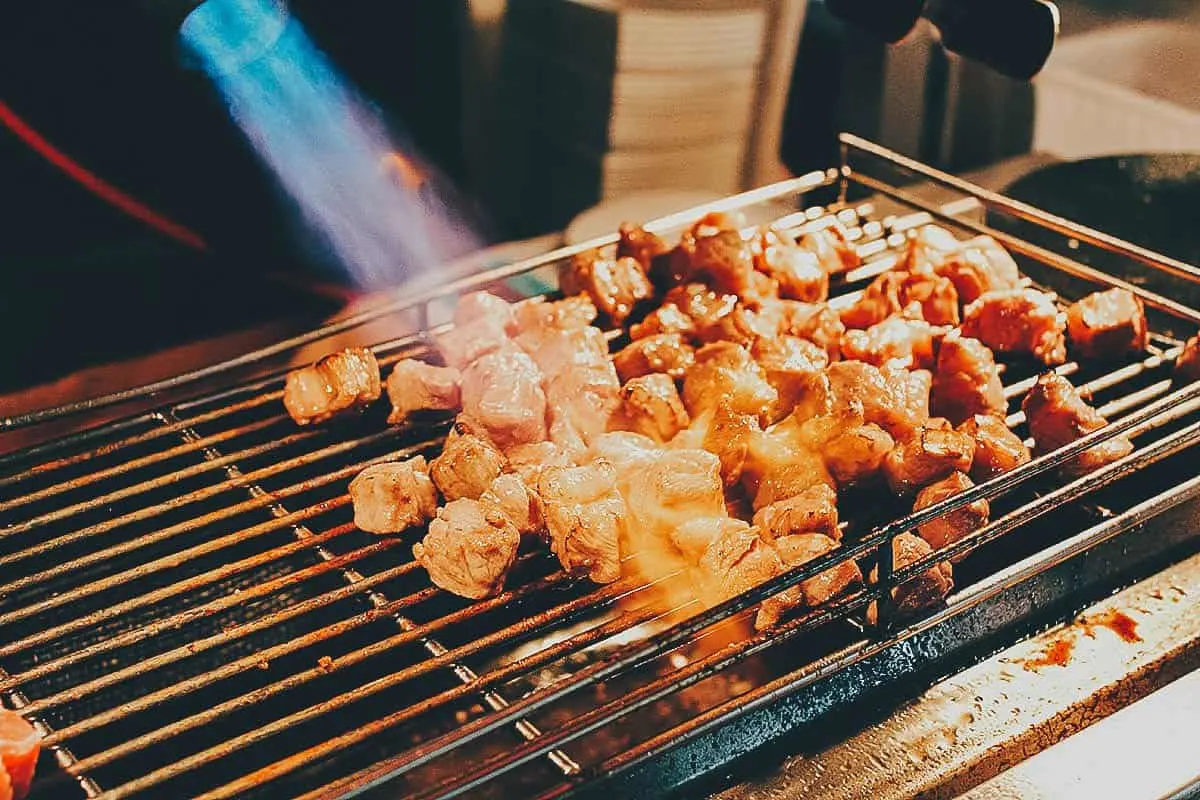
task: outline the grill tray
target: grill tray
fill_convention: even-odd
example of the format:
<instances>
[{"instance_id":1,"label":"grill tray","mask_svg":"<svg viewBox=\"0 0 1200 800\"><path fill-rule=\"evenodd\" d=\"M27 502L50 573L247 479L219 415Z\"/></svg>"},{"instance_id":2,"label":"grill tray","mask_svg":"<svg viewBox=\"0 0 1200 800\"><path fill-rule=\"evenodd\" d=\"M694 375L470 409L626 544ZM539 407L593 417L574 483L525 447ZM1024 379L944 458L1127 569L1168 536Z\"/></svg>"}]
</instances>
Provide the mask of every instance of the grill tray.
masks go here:
<instances>
[{"instance_id":1,"label":"grill tray","mask_svg":"<svg viewBox=\"0 0 1200 800\"><path fill-rule=\"evenodd\" d=\"M152 403L152 409L0 458L0 561L9 577L0 592L0 692L40 726L48 742L34 797L281 797L506 795L550 797L601 790L636 797L711 778L760 747L801 747L812 720L852 700L904 693L1077 605L1195 549L1200 530L1193 522L1195 444L1200 435L1200 385L1173 385L1169 365L1200 315L1158 287L1169 282L1194 291L1198 271L988 193L846 135L842 165L660 220L648 227L668 236L704 211L786 202L796 209L778 222L793 232L841 220L866 261L834 289L844 303L893 260L907 228L935 220L964 234L991 232L1017 256L1024 273L1069 300L1105 285L1125 285L1144 297L1155 333L1149 351L1125 362L1062 367L1115 424L1083 440L916 515L875 492L855 504L844 548L685 621L646 604L647 590L629 580L603 588L563 577L545 554L525 553L502 596L471 605L434 590L410 558L411 536L382 539L354 530L344 486L370 461L435 451L447 423L431 419L417 431L388 430L380 407L357 421L300 431L281 412L281 376L271 360L391 315L420 332L375 346L382 364L425 352L457 292L485 287L512 294L591 242L410 297L232 362L121 394L0 422L6 429L50 423L87 411ZM764 635L745 634L754 603L843 559L857 558L867 570L892 536L984 495L992 500L994 521L981 532L893 575L884 560L881 584ZM935 562L962 553L955 590L943 608L916 622L890 619L876 630L860 624L866 605ZM1125 432L1138 444L1130 457L1068 484L1054 468L1092 444ZM1153 272L1155 292L1100 273L1069 256L1092 247L1130 260L1130 275ZM1012 411L1037 374L1031 365L1010 360L1003 374ZM986 223L985 211L1004 217L1003 234Z\"/></svg>"}]
</instances>

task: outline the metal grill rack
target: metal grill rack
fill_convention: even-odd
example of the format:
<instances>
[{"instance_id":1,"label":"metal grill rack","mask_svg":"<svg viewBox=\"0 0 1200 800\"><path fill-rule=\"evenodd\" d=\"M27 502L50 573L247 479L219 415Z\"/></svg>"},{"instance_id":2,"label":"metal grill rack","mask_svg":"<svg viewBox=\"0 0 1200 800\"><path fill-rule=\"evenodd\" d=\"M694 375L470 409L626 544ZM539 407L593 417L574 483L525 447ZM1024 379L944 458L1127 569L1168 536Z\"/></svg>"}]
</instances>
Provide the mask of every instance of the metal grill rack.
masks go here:
<instances>
[{"instance_id":1,"label":"metal grill rack","mask_svg":"<svg viewBox=\"0 0 1200 800\"><path fill-rule=\"evenodd\" d=\"M427 352L447 297L543 272L598 240L422 293L231 362L130 392L0 422L2 431L217 383L220 388L0 458L0 628L0 690L6 703L37 723L47 748L33 797L166 797L504 796L552 797L604 788L626 794L677 788L789 734L838 704L964 658L999 632L1033 624L1035 607L1071 602L1075 590L1104 591L1151 564L1196 548L1197 527L1169 523L1200 494L1193 449L1200 437L1200 384L1179 385L1170 374L1182 338L1200 326L1200 313L1175 299L1086 267L1081 254L1095 247L1193 289L1200 279L1195 269L1024 207L846 135L843 166L741 195L648 225L667 236L704 212L787 201L796 209L777 223L793 232L842 221L866 262L837 283L835 304L850 302L871 278L890 267L907 229L933 219L965 233L992 233L1021 259L1023 271L1069 296L1113 284L1133 288L1156 314L1151 349L1120 364L1069 363L1057 369L1092 395L1112 426L919 513L911 513L877 494L850 521L844 547L716 607L660 608L652 588L630 578L602 587L563 576L545 553L524 552L503 595L471 604L434 589L411 559L412 536L377 538L354 529L345 484L366 465L437 449L446 421L400 431L384 426L382 410L327 428L299 430L282 413L282 374L243 375L282 354L391 314L410 320L414 334L374 346L382 365ZM755 603L848 558L879 568L880 582L765 634L746 633ZM993 522L971 536L899 571L878 556L899 533L985 496L992 501ZM916 621L892 618L888 590L940 561L966 554L947 605ZM1079 479L1060 479L1057 467L1094 444L1124 433L1138 445L1128 457ZM1020 400L1037 376L1029 364L1007 362L1004 375L1013 428L1021 427ZM1059 251L987 224L984 210L1063 238ZM881 604L882 625L862 624L867 605ZM1161 523L1154 537L1132 537L1152 519Z\"/></svg>"}]
</instances>

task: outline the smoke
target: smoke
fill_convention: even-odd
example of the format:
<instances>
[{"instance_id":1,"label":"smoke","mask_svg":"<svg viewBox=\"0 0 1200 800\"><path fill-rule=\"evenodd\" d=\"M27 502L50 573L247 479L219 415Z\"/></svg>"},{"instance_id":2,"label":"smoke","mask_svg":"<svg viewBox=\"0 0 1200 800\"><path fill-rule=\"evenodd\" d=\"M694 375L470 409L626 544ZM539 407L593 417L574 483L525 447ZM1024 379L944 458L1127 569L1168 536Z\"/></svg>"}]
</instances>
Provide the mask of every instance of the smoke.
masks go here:
<instances>
[{"instance_id":1,"label":"smoke","mask_svg":"<svg viewBox=\"0 0 1200 800\"><path fill-rule=\"evenodd\" d=\"M432 184L413 179L423 171L418 159L398 146L377 111L354 90L278 0L208 0L192 12L181 27L182 41L223 95L232 118L301 209L307 225L318 234L357 286L367 288L393 286L433 274L448 258L479 246L476 235L438 196Z\"/></svg>"}]
</instances>

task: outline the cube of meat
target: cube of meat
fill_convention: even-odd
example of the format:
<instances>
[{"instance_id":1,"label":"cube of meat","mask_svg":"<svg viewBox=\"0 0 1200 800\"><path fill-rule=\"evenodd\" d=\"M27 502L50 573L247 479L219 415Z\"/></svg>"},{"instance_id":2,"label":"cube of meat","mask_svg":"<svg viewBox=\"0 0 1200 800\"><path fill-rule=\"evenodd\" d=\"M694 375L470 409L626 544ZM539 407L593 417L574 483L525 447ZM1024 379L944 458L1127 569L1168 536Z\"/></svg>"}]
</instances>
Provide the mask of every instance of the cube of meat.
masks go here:
<instances>
[{"instance_id":1,"label":"cube of meat","mask_svg":"<svg viewBox=\"0 0 1200 800\"><path fill-rule=\"evenodd\" d=\"M774 626L795 607L812 608L861 587L863 574L853 559L848 559L764 601L756 617L755 627L760 630ZM785 570L794 568L835 550L839 547L839 543L830 537L817 533L807 533L782 537L774 542Z\"/></svg>"},{"instance_id":2,"label":"cube of meat","mask_svg":"<svg viewBox=\"0 0 1200 800\"><path fill-rule=\"evenodd\" d=\"M549 330L572 330L586 328L597 318L598 310L587 293L581 293L552 302L540 297L530 298L513 306L517 335L539 337Z\"/></svg>"},{"instance_id":3,"label":"cube of meat","mask_svg":"<svg viewBox=\"0 0 1200 800\"><path fill-rule=\"evenodd\" d=\"M664 306L673 305L692 320L692 330L697 333L713 329L719 329L723 318L732 313L738 305L738 296L728 293L719 293L703 283L688 283L677 287L667 293L664 299Z\"/></svg>"},{"instance_id":4,"label":"cube of meat","mask_svg":"<svg viewBox=\"0 0 1200 800\"><path fill-rule=\"evenodd\" d=\"M0 796L21 800L28 794L38 762L42 739L41 733L18 712L7 709L0 709ZM4 794L5 787L9 793Z\"/></svg>"},{"instance_id":5,"label":"cube of meat","mask_svg":"<svg viewBox=\"0 0 1200 800\"><path fill-rule=\"evenodd\" d=\"M593 369L611 376L612 382L617 383L617 378L609 356L608 342L602 331L591 326L569 329L543 328L540 333L523 334L517 338L518 345L532 359L544 381L549 381L579 367Z\"/></svg>"},{"instance_id":6,"label":"cube of meat","mask_svg":"<svg viewBox=\"0 0 1200 800\"><path fill-rule=\"evenodd\" d=\"M738 518L722 515L688 519L670 532L671 541L689 564L699 565L706 551L713 542L724 537L734 537L750 529L750 524Z\"/></svg>"},{"instance_id":7,"label":"cube of meat","mask_svg":"<svg viewBox=\"0 0 1200 800\"><path fill-rule=\"evenodd\" d=\"M625 536L626 504L617 489L617 474L613 464L598 460L586 465L575 467L546 467L539 476L536 490L541 502L551 548L566 572L587 574L596 583L611 583L620 577L621 540Z\"/></svg>"},{"instance_id":8,"label":"cube of meat","mask_svg":"<svg viewBox=\"0 0 1200 800\"><path fill-rule=\"evenodd\" d=\"M406 423L412 414L422 411L447 411L460 409L461 404L460 385L462 373L451 367L438 367L413 359L403 359L397 363L388 378L386 387L393 409L386 421L390 424L400 425Z\"/></svg>"},{"instance_id":9,"label":"cube of meat","mask_svg":"<svg viewBox=\"0 0 1200 800\"><path fill-rule=\"evenodd\" d=\"M577 439L586 445L599 435L609 429L621 405L621 387L610 361L605 359L601 365L571 366L548 380L546 387L550 426L550 438L562 446L572 443ZM567 440L562 438L566 432Z\"/></svg>"},{"instance_id":10,"label":"cube of meat","mask_svg":"<svg viewBox=\"0 0 1200 800\"><path fill-rule=\"evenodd\" d=\"M661 238L638 225L628 223L624 223L619 226L619 237L617 245L617 254L618 258L628 257L636 260L640 265L645 273L649 274L654 261L667 253L671 249Z\"/></svg>"},{"instance_id":11,"label":"cube of meat","mask_svg":"<svg viewBox=\"0 0 1200 800\"><path fill-rule=\"evenodd\" d=\"M1007 405L999 372L991 351L978 340L963 336L957 331L952 331L943 341L939 350L936 369L933 378L930 400L931 413L948 419L956 425L977 414L1004 415Z\"/></svg>"},{"instance_id":12,"label":"cube of meat","mask_svg":"<svg viewBox=\"0 0 1200 800\"><path fill-rule=\"evenodd\" d=\"M448 366L461 370L482 356L509 345L509 336L517 330L512 306L500 298L485 292L477 292L465 295L459 299L454 316L455 327L438 337L437 343L444 360Z\"/></svg>"},{"instance_id":13,"label":"cube of meat","mask_svg":"<svg viewBox=\"0 0 1200 800\"><path fill-rule=\"evenodd\" d=\"M757 339L765 337L773 337L779 333L782 320L774 303L761 306L758 310L752 310L739 302L729 313L722 316L713 324L697 326L693 337L701 343L707 343L725 341L748 346Z\"/></svg>"},{"instance_id":14,"label":"cube of meat","mask_svg":"<svg viewBox=\"0 0 1200 800\"><path fill-rule=\"evenodd\" d=\"M914 319L914 314L919 315L919 308L915 304L903 312L892 316L864 330L856 329L848 330L841 341L842 358L861 361L878 366L887 364L906 369L932 367L934 362L934 331L928 323L918 318Z\"/></svg>"},{"instance_id":15,"label":"cube of meat","mask_svg":"<svg viewBox=\"0 0 1200 800\"><path fill-rule=\"evenodd\" d=\"M713 234L697 237L690 258L692 280L699 280L710 286L715 292L733 294L744 299L757 300L753 258L749 244L737 230L723 230Z\"/></svg>"},{"instance_id":16,"label":"cube of meat","mask_svg":"<svg viewBox=\"0 0 1200 800\"><path fill-rule=\"evenodd\" d=\"M928 224L911 233L906 243L905 250L896 265L896 269L914 273L933 274L948 260L960 253L962 246L958 239L949 231L937 225Z\"/></svg>"},{"instance_id":17,"label":"cube of meat","mask_svg":"<svg viewBox=\"0 0 1200 800\"><path fill-rule=\"evenodd\" d=\"M572 454L550 441L516 446L506 453L507 466L524 481L527 486L534 487L542 469L549 466L568 466L574 463Z\"/></svg>"},{"instance_id":18,"label":"cube of meat","mask_svg":"<svg viewBox=\"0 0 1200 800\"><path fill-rule=\"evenodd\" d=\"M521 535L543 534L544 530L540 501L535 493L529 489L524 480L518 474L509 473L498 476L479 498L482 505L500 512L509 520Z\"/></svg>"},{"instance_id":19,"label":"cube of meat","mask_svg":"<svg viewBox=\"0 0 1200 800\"><path fill-rule=\"evenodd\" d=\"M841 418L860 416L864 421L877 424L897 439L905 438L928 419L931 376L926 370L911 371L890 366L884 369L859 361L834 362L822 372L811 377L792 414L802 419L823 415Z\"/></svg>"},{"instance_id":20,"label":"cube of meat","mask_svg":"<svg viewBox=\"0 0 1200 800\"><path fill-rule=\"evenodd\" d=\"M682 400L693 419L716 407L719 402L725 402L733 413L752 415L765 422L772 418L778 399L778 391L767 381L765 371L753 360L746 348L727 342L718 342L704 346L696 353L694 366L688 369L683 381Z\"/></svg>"},{"instance_id":21,"label":"cube of meat","mask_svg":"<svg viewBox=\"0 0 1200 800\"><path fill-rule=\"evenodd\" d=\"M756 339L751 348L751 356L763 368L767 381L778 391L779 399L776 411L778 416L784 416L790 412L805 389L809 377L828 366L829 358L825 350L810 341L795 336L781 335L773 337Z\"/></svg>"},{"instance_id":22,"label":"cube of meat","mask_svg":"<svg viewBox=\"0 0 1200 800\"><path fill-rule=\"evenodd\" d=\"M936 550L958 541L987 524L989 520L990 508L987 499L981 499L943 515L918 527L918 535ZM918 511L959 494L975 485L968 476L956 470L948 477L924 487L917 495L913 510ZM952 561L962 560L961 556Z\"/></svg>"},{"instance_id":23,"label":"cube of meat","mask_svg":"<svg viewBox=\"0 0 1200 800\"><path fill-rule=\"evenodd\" d=\"M876 324L901 311L904 307L901 297L901 289L909 273L896 271L889 271L881 274L868 285L860 298L851 305L841 311L840 318L845 327L851 329L864 329Z\"/></svg>"},{"instance_id":24,"label":"cube of meat","mask_svg":"<svg viewBox=\"0 0 1200 800\"><path fill-rule=\"evenodd\" d=\"M465 368L462 375L462 415L475 428L487 436L502 452L513 446L541 441L547 439L546 418L546 398L541 385L542 377L534 362L523 352L512 346L481 356Z\"/></svg>"},{"instance_id":25,"label":"cube of meat","mask_svg":"<svg viewBox=\"0 0 1200 800\"><path fill-rule=\"evenodd\" d=\"M690 423L690 418L680 398L674 382L668 375L658 373L639 377L627 382L621 391L622 404L620 414L613 420L617 427L641 433L661 443L667 442Z\"/></svg>"},{"instance_id":26,"label":"cube of meat","mask_svg":"<svg viewBox=\"0 0 1200 800\"><path fill-rule=\"evenodd\" d=\"M820 450L827 436L824 425L811 426L807 422L801 423L794 415L764 432L751 435L745 459L742 482L752 499L752 505L756 511L774 503L794 497L816 486L835 486L835 481L826 468L823 455Z\"/></svg>"},{"instance_id":27,"label":"cube of meat","mask_svg":"<svg viewBox=\"0 0 1200 800\"><path fill-rule=\"evenodd\" d=\"M673 531L691 519L723 516L725 512L723 488L720 475L720 464L716 456L703 450L681 449L665 451L657 458L645 464L634 478L627 482L625 498L629 516L628 529L638 551L649 549L656 543L669 543Z\"/></svg>"},{"instance_id":28,"label":"cube of meat","mask_svg":"<svg viewBox=\"0 0 1200 800\"><path fill-rule=\"evenodd\" d=\"M453 318L456 325L467 325L482 319L486 319L499 329L511 335L517 331L517 323L513 306L501 298L484 290L463 295L457 302Z\"/></svg>"},{"instance_id":29,"label":"cube of meat","mask_svg":"<svg viewBox=\"0 0 1200 800\"><path fill-rule=\"evenodd\" d=\"M443 446L443 451L430 463L430 474L434 483L447 500L465 498L478 499L506 467L505 457L489 442L472 432L467 424L460 421L454 425Z\"/></svg>"},{"instance_id":30,"label":"cube of meat","mask_svg":"<svg viewBox=\"0 0 1200 800\"><path fill-rule=\"evenodd\" d=\"M965 308L962 330L964 336L975 338L996 352L1028 354L1048 365L1064 363L1066 354L1063 322L1051 297L1034 289L1012 289L987 292Z\"/></svg>"},{"instance_id":31,"label":"cube of meat","mask_svg":"<svg viewBox=\"0 0 1200 800\"><path fill-rule=\"evenodd\" d=\"M353 504L355 525L361 530L378 534L400 533L410 528L421 526L433 518L437 505L437 492L430 478L428 465L423 457L419 456L403 462L375 464L364 469L349 483L348 490Z\"/></svg>"},{"instance_id":32,"label":"cube of meat","mask_svg":"<svg viewBox=\"0 0 1200 800\"><path fill-rule=\"evenodd\" d=\"M838 360L840 353L840 342L845 329L837 312L825 303L810 304L793 301L781 301L777 304L781 312L780 334L795 336L810 341L826 351L830 361Z\"/></svg>"},{"instance_id":33,"label":"cube of meat","mask_svg":"<svg viewBox=\"0 0 1200 800\"><path fill-rule=\"evenodd\" d=\"M668 302L651 312L640 322L630 326L630 339L637 340L660 334L680 334L687 338L695 332L695 325L691 317L683 312L678 306L673 303Z\"/></svg>"},{"instance_id":34,"label":"cube of meat","mask_svg":"<svg viewBox=\"0 0 1200 800\"><path fill-rule=\"evenodd\" d=\"M1000 417L988 415L975 415L958 426L957 430L970 436L975 441L975 454L969 476L977 482L983 482L1031 460L1031 454L1023 440L1010 429Z\"/></svg>"},{"instance_id":35,"label":"cube of meat","mask_svg":"<svg viewBox=\"0 0 1200 800\"><path fill-rule=\"evenodd\" d=\"M719 457L722 478L727 486L734 486L739 482L753 437L761 431L758 418L754 415L740 413L731 409L727 403L721 402L717 407L698 419L695 428L703 428L703 437L700 443L701 448Z\"/></svg>"},{"instance_id":36,"label":"cube of meat","mask_svg":"<svg viewBox=\"0 0 1200 800\"><path fill-rule=\"evenodd\" d=\"M881 472L886 457L895 448L895 440L876 423L847 425L825 442L821 450L827 468L839 486L846 486L870 480Z\"/></svg>"},{"instance_id":37,"label":"cube of meat","mask_svg":"<svg viewBox=\"0 0 1200 800\"><path fill-rule=\"evenodd\" d=\"M802 235L796 244L814 254L827 274L834 274L861 265L861 260L856 250L848 240L845 230L840 224L836 223L830 226Z\"/></svg>"},{"instance_id":38,"label":"cube of meat","mask_svg":"<svg viewBox=\"0 0 1200 800\"><path fill-rule=\"evenodd\" d=\"M940 562L906 582L892 589L891 594L896 611L903 617L940 604L953 588L953 568L949 562ZM932 554L933 549L926 541L911 533L903 533L896 536L893 542L892 570L898 570ZM868 610L868 622L873 625L877 622L876 604L872 603ZM878 570L873 568L870 574L870 583L878 582Z\"/></svg>"},{"instance_id":39,"label":"cube of meat","mask_svg":"<svg viewBox=\"0 0 1200 800\"><path fill-rule=\"evenodd\" d=\"M807 302L823 302L828 298L829 274L814 253L798 246L786 234L767 228L759 230L750 243L755 268L774 279L778 286L778 295L783 298Z\"/></svg>"},{"instance_id":40,"label":"cube of meat","mask_svg":"<svg viewBox=\"0 0 1200 800\"><path fill-rule=\"evenodd\" d=\"M1034 438L1036 455L1049 453L1107 425L1108 421L1082 399L1074 387L1066 378L1051 372L1040 376L1022 403L1030 433ZM1135 448L1133 444L1126 436L1118 436L1085 451L1064 469L1070 474L1084 474L1127 455Z\"/></svg>"},{"instance_id":41,"label":"cube of meat","mask_svg":"<svg viewBox=\"0 0 1200 800\"><path fill-rule=\"evenodd\" d=\"M940 276L920 273L912 273L906 278L901 287L900 301L905 308L914 303L919 304L922 318L931 325L955 326L959 324L959 300L958 293L952 281L948 278Z\"/></svg>"},{"instance_id":42,"label":"cube of meat","mask_svg":"<svg viewBox=\"0 0 1200 800\"><path fill-rule=\"evenodd\" d=\"M320 358L314 365L293 371L288 374L283 392L283 403L290 416L299 426L323 422L340 414L361 410L380 397L382 390L379 366L372 352L364 348L352 348Z\"/></svg>"},{"instance_id":43,"label":"cube of meat","mask_svg":"<svg viewBox=\"0 0 1200 800\"><path fill-rule=\"evenodd\" d=\"M982 236L960 243L946 230L927 225L910 245L911 257L903 268L913 271L931 271L952 281L961 303L969 304L988 291L1018 288L1020 278L1017 265L1005 249L989 236Z\"/></svg>"},{"instance_id":44,"label":"cube of meat","mask_svg":"<svg viewBox=\"0 0 1200 800\"><path fill-rule=\"evenodd\" d=\"M677 333L664 333L635 340L613 356L612 361L621 380L628 381L638 377L655 373L663 373L675 379L682 378L695 361L695 349L684 340L683 336Z\"/></svg>"},{"instance_id":45,"label":"cube of meat","mask_svg":"<svg viewBox=\"0 0 1200 800\"><path fill-rule=\"evenodd\" d=\"M798 534L820 533L834 540L841 540L841 532L838 526L837 496L835 491L827 485L817 484L796 495L760 508L754 515L753 524L768 541Z\"/></svg>"},{"instance_id":46,"label":"cube of meat","mask_svg":"<svg viewBox=\"0 0 1200 800\"><path fill-rule=\"evenodd\" d=\"M731 526L709 544L699 562L700 570L710 581L716 603L727 600L779 575L784 571L784 565L780 556L773 544L763 539L757 529ZM764 619L764 627L773 623L775 619Z\"/></svg>"},{"instance_id":47,"label":"cube of meat","mask_svg":"<svg viewBox=\"0 0 1200 800\"><path fill-rule=\"evenodd\" d=\"M1067 312L1068 332L1073 349L1083 357L1096 358L1117 357L1130 353L1144 352L1148 342L1147 324L1143 304L1133 293L1117 287L1109 290L1088 295L1070 306Z\"/></svg>"},{"instance_id":48,"label":"cube of meat","mask_svg":"<svg viewBox=\"0 0 1200 800\"><path fill-rule=\"evenodd\" d=\"M965 472L970 470L974 454L974 440L969 436L954 430L946 419L932 418L911 437L900 442L885 458L883 470L890 488L898 495L910 495L922 487L948 476L955 470Z\"/></svg>"},{"instance_id":49,"label":"cube of meat","mask_svg":"<svg viewBox=\"0 0 1200 800\"><path fill-rule=\"evenodd\" d=\"M654 288L638 260L631 257L615 257L605 249L586 252L573 257L559 270L560 287L565 296L585 292L589 295L599 310L606 314L614 323L619 324L628 317L637 303L653 296Z\"/></svg>"},{"instance_id":50,"label":"cube of meat","mask_svg":"<svg viewBox=\"0 0 1200 800\"><path fill-rule=\"evenodd\" d=\"M1186 341L1183 349L1176 361L1174 372L1175 377L1185 381L1200 380L1200 335L1192 337Z\"/></svg>"},{"instance_id":51,"label":"cube of meat","mask_svg":"<svg viewBox=\"0 0 1200 800\"><path fill-rule=\"evenodd\" d=\"M414 559L426 569L435 585L458 596L476 600L498 594L515 561L520 543L520 535L506 515L475 500L465 498L452 501L437 511L437 516L429 525L429 531L422 541L413 546Z\"/></svg>"}]
</instances>

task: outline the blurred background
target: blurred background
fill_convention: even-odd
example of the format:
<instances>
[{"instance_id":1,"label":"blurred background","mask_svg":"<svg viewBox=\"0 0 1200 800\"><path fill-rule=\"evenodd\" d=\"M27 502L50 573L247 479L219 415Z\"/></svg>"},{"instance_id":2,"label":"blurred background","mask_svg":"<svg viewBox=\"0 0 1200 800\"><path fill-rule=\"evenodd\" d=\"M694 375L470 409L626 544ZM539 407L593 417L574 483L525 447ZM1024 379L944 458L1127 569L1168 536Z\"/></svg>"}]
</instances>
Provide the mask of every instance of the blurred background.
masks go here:
<instances>
[{"instance_id":1,"label":"blurred background","mask_svg":"<svg viewBox=\"0 0 1200 800\"><path fill-rule=\"evenodd\" d=\"M926 23L895 47L839 21L820 0L607 1L603 0L292 0L287 8L391 134L396 149L380 167L419 201L449 211L447 224L471 232L438 245L437 257L452 260L484 246L523 240L532 249L553 247L582 212L602 205L591 221L657 214L836 162L835 133L846 129L958 174L1035 154L1062 160L1114 153L1200 151L1200 12L1191 0L1059 0L1062 36L1046 69L1034 83L1016 81L946 51ZM0 320L6 343L0 389L11 390L55 379L85 365L120 360L232 331L255 330L266 341L325 319L362 294L405 279L404 269L368 284L314 238L295 200L230 118L228 102L180 44L177 27L194 3L42 1L7 5L0 13ZM523 250L488 251L495 260Z\"/></svg>"}]
</instances>

